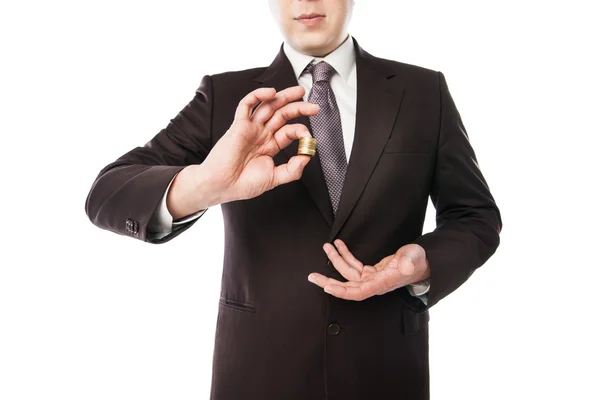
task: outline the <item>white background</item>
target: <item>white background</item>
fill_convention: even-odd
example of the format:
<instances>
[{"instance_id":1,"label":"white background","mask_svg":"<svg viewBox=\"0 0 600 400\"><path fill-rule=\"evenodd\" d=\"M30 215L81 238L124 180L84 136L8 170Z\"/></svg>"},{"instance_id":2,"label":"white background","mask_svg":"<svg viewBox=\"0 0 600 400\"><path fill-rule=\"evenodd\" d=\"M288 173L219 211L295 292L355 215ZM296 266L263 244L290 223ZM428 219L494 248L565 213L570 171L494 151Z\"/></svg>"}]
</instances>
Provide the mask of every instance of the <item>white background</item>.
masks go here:
<instances>
[{"instance_id":1,"label":"white background","mask_svg":"<svg viewBox=\"0 0 600 400\"><path fill-rule=\"evenodd\" d=\"M156 246L95 228L85 216L84 201L98 170L132 148L148 142L192 97L203 75L271 64L282 40L265 1L62 1L2 2L0 10L0 128L2 134L0 292L0 399L208 399L212 354L223 250L220 207L211 208L193 228L167 244ZM516 1L357 1L350 33L372 54L443 71L465 123L481 167L503 216L504 227L498 252L458 290L431 309L430 339L432 399L600 399L596 376L598 372L597 284L598 268L597 154L599 77L597 21L590 2ZM434 209L429 209L425 231L434 229Z\"/></svg>"}]
</instances>

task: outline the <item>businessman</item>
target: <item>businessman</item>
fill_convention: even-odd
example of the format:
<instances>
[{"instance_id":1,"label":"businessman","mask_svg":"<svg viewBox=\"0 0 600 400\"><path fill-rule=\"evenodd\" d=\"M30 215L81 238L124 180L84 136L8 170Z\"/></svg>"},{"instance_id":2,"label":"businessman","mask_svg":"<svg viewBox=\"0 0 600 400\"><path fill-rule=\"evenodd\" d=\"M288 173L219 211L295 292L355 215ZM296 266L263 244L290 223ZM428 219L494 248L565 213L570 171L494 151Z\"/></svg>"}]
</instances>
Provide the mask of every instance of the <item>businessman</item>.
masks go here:
<instances>
[{"instance_id":1,"label":"businessman","mask_svg":"<svg viewBox=\"0 0 600 400\"><path fill-rule=\"evenodd\" d=\"M86 199L86 213L96 226L151 243L163 243L186 231L211 207L221 204L225 231L225 253L213 359L212 400L315 400L429 399L428 325L429 309L465 282L497 250L502 224L500 214L484 178L442 72L372 56L347 32L353 9L353 0L270 0L270 7L285 39L271 66L204 76L192 100L149 143L131 150L101 170ZM297 155L297 140L304 137L317 138L316 156ZM423 224L429 196L436 209L436 230L423 234Z\"/></svg>"}]
</instances>

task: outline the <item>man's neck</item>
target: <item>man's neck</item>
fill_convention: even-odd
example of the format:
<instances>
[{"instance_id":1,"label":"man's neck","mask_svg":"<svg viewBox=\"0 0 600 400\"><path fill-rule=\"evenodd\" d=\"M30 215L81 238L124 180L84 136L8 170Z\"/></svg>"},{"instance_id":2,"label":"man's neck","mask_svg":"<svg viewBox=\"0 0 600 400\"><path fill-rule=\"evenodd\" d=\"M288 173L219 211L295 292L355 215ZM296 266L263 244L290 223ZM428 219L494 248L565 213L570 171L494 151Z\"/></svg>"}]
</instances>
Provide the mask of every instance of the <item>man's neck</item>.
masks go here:
<instances>
[{"instance_id":1,"label":"man's neck","mask_svg":"<svg viewBox=\"0 0 600 400\"><path fill-rule=\"evenodd\" d=\"M308 56L314 57L323 58L330 54L340 47L345 41L349 39L350 35L346 33L342 40L340 40L334 48L329 51L325 50L315 49L309 52L306 52L301 49L299 49L293 48L298 52ZM289 45L293 47L291 44Z\"/></svg>"}]
</instances>

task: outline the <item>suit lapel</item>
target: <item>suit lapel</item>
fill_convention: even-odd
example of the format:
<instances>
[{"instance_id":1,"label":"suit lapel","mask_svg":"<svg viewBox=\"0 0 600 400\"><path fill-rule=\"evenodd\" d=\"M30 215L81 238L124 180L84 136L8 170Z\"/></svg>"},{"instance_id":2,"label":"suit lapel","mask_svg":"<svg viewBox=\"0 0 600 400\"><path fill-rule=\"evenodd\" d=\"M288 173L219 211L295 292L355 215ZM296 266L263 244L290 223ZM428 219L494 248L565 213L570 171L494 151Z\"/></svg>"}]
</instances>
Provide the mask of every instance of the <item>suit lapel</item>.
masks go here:
<instances>
[{"instance_id":1,"label":"suit lapel","mask_svg":"<svg viewBox=\"0 0 600 400\"><path fill-rule=\"evenodd\" d=\"M313 157L304 170L301 180L325 219L331 228L328 241L332 242L348 219L367 183L380 157L386 142L390 135L402 101L403 89L394 87L392 83L395 73L360 47L353 38L356 52L357 98L356 123L352 148L338 210L334 220L330 198L318 156ZM292 67L281 46L279 53L270 66L255 80L263 87L273 87L278 91L298 84ZM297 141L285 148L274 157L283 164L297 153ZM304 124L314 137L309 118L304 115L287 122Z\"/></svg>"},{"instance_id":2,"label":"suit lapel","mask_svg":"<svg viewBox=\"0 0 600 400\"><path fill-rule=\"evenodd\" d=\"M386 142L390 135L396 119L403 95L403 89L393 88L391 78L396 74L375 58L366 52L354 41L356 50L357 98L356 123L353 143L339 205L328 240L332 242L348 219L367 183L380 157Z\"/></svg>"},{"instance_id":3,"label":"suit lapel","mask_svg":"<svg viewBox=\"0 0 600 400\"><path fill-rule=\"evenodd\" d=\"M301 180L329 226L333 225L333 211L321 165L318 157L316 154L304 169ZM260 83L262 87L272 87L279 91L292 86L297 86L298 82L292 67L281 46L279 53L271 65L258 77L254 80ZM286 163L292 157L297 154L297 146L298 142L294 141L275 156L275 160L280 161L280 164ZM287 122L290 124L299 123L305 125L313 136L309 118L305 116L301 116Z\"/></svg>"}]
</instances>

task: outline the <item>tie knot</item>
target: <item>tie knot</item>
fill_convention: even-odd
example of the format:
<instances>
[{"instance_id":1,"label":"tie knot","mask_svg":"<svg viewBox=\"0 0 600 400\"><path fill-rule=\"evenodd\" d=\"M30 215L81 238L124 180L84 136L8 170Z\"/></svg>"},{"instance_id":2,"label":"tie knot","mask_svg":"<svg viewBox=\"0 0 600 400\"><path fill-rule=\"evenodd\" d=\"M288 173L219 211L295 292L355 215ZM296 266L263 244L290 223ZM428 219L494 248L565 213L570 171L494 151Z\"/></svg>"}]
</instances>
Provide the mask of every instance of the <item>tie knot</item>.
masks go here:
<instances>
[{"instance_id":1,"label":"tie knot","mask_svg":"<svg viewBox=\"0 0 600 400\"><path fill-rule=\"evenodd\" d=\"M329 81L334 74L335 70L331 65L324 61L316 63L312 63L308 66L308 70L311 74L313 79L313 83L321 81Z\"/></svg>"}]
</instances>

